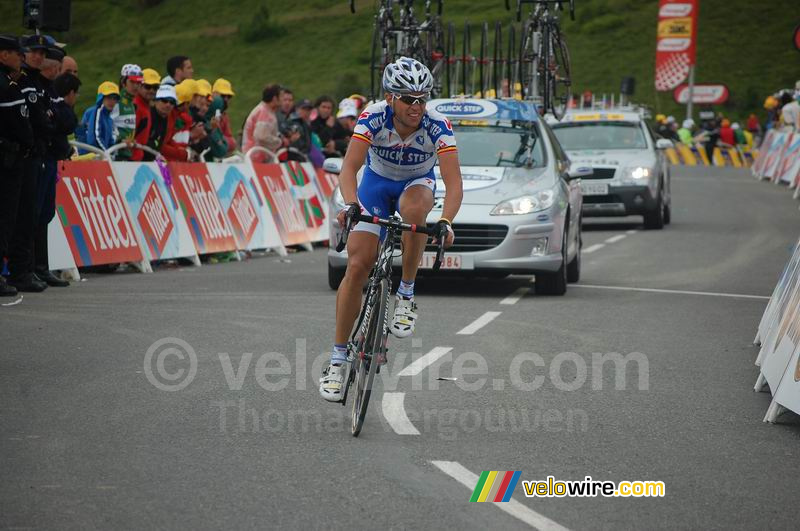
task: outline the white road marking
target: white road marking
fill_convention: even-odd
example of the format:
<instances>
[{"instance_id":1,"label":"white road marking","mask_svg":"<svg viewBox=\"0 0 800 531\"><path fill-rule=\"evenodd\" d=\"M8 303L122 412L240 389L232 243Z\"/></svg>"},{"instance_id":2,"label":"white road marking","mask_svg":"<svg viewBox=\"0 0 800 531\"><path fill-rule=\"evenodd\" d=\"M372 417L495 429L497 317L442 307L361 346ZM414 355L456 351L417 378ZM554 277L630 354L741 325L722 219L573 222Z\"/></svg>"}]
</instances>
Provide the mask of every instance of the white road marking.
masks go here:
<instances>
[{"instance_id":1,"label":"white road marking","mask_svg":"<svg viewBox=\"0 0 800 531\"><path fill-rule=\"evenodd\" d=\"M553 531L569 531L565 527L534 511L516 500L512 499L507 502L490 502L499 509L507 513L535 529ZM474 489L478 483L479 476L470 471L457 462L447 461L430 461L434 466L469 489Z\"/></svg>"},{"instance_id":2,"label":"white road marking","mask_svg":"<svg viewBox=\"0 0 800 531\"><path fill-rule=\"evenodd\" d=\"M477 319L475 321L458 332L457 331L457 335L472 335L481 328L489 323L503 312L496 312L490 311L485 313Z\"/></svg>"},{"instance_id":3,"label":"white road marking","mask_svg":"<svg viewBox=\"0 0 800 531\"><path fill-rule=\"evenodd\" d=\"M420 433L410 421L404 408L404 403L405 393L399 392L384 392L382 398L382 412L386 420L394 431L400 435L420 435Z\"/></svg>"},{"instance_id":4,"label":"white road marking","mask_svg":"<svg viewBox=\"0 0 800 531\"><path fill-rule=\"evenodd\" d=\"M607 239L605 242L610 244L611 243L615 243L626 238L628 236L625 234L620 234L622 235L617 235Z\"/></svg>"},{"instance_id":5,"label":"white road marking","mask_svg":"<svg viewBox=\"0 0 800 531\"><path fill-rule=\"evenodd\" d=\"M583 250L582 249L582 253L587 254L592 253L606 246L604 245L606 244L595 244Z\"/></svg>"},{"instance_id":6,"label":"white road marking","mask_svg":"<svg viewBox=\"0 0 800 531\"><path fill-rule=\"evenodd\" d=\"M398 374L400 376L416 376L427 367L452 350L452 347L443 347L439 346L434 348L429 352L413 362Z\"/></svg>"},{"instance_id":7,"label":"white road marking","mask_svg":"<svg viewBox=\"0 0 800 531\"><path fill-rule=\"evenodd\" d=\"M626 234L631 235L638 233L638 230L634 229L626 231Z\"/></svg>"},{"instance_id":8,"label":"white road marking","mask_svg":"<svg viewBox=\"0 0 800 531\"><path fill-rule=\"evenodd\" d=\"M763 300L769 300L770 296L763 296L740 294L696 291L660 289L652 288L640 288L616 286L606 286L579 284L575 284L571 287L625 291L646 292L656 293L675 294L694 295L705 296L735 298L754 299Z\"/></svg>"},{"instance_id":9,"label":"white road marking","mask_svg":"<svg viewBox=\"0 0 800 531\"><path fill-rule=\"evenodd\" d=\"M507 297L500 302L501 305L511 305L515 304L522 298L530 291L530 287L521 287L516 290L513 294Z\"/></svg>"}]
</instances>

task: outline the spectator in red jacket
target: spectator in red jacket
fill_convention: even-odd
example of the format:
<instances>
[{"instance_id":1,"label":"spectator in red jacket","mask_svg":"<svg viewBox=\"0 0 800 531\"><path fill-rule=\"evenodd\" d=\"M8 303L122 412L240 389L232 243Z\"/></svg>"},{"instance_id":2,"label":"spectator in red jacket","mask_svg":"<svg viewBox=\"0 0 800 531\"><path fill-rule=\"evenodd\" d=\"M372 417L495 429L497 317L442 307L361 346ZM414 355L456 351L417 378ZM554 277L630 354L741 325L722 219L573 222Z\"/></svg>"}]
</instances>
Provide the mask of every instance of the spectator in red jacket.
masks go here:
<instances>
[{"instance_id":1,"label":"spectator in red jacket","mask_svg":"<svg viewBox=\"0 0 800 531\"><path fill-rule=\"evenodd\" d=\"M720 137L720 141L727 145L723 147L732 147L736 146L735 132L731 126L731 122L727 119L722 119L721 126L719 132Z\"/></svg>"},{"instance_id":2,"label":"spectator in red jacket","mask_svg":"<svg viewBox=\"0 0 800 531\"><path fill-rule=\"evenodd\" d=\"M136 118L135 141L137 144L147 145L150 137L151 121L151 108L158 90L160 77L159 73L153 69L143 69L143 81L135 98L134 102L136 109ZM132 161L140 161L144 160L144 151L137 149L133 149Z\"/></svg>"},{"instance_id":3,"label":"spectator in red jacket","mask_svg":"<svg viewBox=\"0 0 800 531\"><path fill-rule=\"evenodd\" d=\"M228 112L230 101L235 95L230 82L222 78L218 78L214 83L212 89L214 99L220 97L223 103L223 111L220 119L219 126L228 145L228 156L232 154L237 148L237 144L232 132L230 124L230 118Z\"/></svg>"},{"instance_id":4,"label":"spectator in red jacket","mask_svg":"<svg viewBox=\"0 0 800 531\"><path fill-rule=\"evenodd\" d=\"M151 125L150 136L147 144L152 148L158 150L168 161L188 161L188 151L186 145L175 142L174 138L175 128L177 97L173 86L167 85L161 85L155 97L155 103L151 110ZM153 160L152 154L145 154L145 160Z\"/></svg>"}]
</instances>

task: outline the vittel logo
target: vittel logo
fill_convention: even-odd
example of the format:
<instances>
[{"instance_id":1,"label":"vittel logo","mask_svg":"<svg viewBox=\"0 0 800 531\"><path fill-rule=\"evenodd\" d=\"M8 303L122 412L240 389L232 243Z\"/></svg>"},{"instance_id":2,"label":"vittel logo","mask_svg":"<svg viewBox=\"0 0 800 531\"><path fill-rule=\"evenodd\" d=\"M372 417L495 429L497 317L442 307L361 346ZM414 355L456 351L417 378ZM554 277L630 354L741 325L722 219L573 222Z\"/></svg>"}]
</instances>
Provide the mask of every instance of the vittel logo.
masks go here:
<instances>
[{"instance_id":1,"label":"vittel logo","mask_svg":"<svg viewBox=\"0 0 800 531\"><path fill-rule=\"evenodd\" d=\"M125 248L135 248L137 244L122 202L117 189L111 176L106 176L107 183L111 193L107 194L101 191L99 181L77 177L64 177L64 183L76 208L87 233L89 243L94 251L101 251Z\"/></svg>"},{"instance_id":2,"label":"vittel logo","mask_svg":"<svg viewBox=\"0 0 800 531\"><path fill-rule=\"evenodd\" d=\"M214 193L210 190L204 189L201 183L190 175L179 175L179 180L186 191L193 208L197 214L203 233L213 239L233 237L225 222L218 202Z\"/></svg>"},{"instance_id":3,"label":"vittel logo","mask_svg":"<svg viewBox=\"0 0 800 531\"><path fill-rule=\"evenodd\" d=\"M293 207L294 199L289 191L281 188L270 178L265 178L264 180L274 200L280 216L287 225L288 232L301 232L306 230L305 222L299 217L299 213Z\"/></svg>"}]
</instances>

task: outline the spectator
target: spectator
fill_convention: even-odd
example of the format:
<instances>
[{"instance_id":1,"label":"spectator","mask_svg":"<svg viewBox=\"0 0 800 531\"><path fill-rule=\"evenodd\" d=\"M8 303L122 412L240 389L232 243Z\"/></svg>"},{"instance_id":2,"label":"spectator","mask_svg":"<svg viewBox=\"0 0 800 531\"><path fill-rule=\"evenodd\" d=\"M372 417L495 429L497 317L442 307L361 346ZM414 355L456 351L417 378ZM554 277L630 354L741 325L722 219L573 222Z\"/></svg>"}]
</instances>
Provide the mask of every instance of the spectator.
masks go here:
<instances>
[{"instance_id":1,"label":"spectator","mask_svg":"<svg viewBox=\"0 0 800 531\"><path fill-rule=\"evenodd\" d=\"M588 90L587 90L583 93L582 98L582 103L581 107L584 108L588 108L588 109L592 108L593 96L592 92Z\"/></svg>"},{"instance_id":2,"label":"spectator","mask_svg":"<svg viewBox=\"0 0 800 531\"><path fill-rule=\"evenodd\" d=\"M77 128L77 118L74 112L74 106L77 100L81 81L75 76L68 73L56 77L49 87L51 117L53 125L53 134L49 139L44 160L44 170L37 188L37 223L34 236L34 273L37 279L53 287L66 287L70 283L59 278L50 271L48 255L48 226L55 216L56 202L57 161L68 159L72 151L68 138ZM63 51L56 47L48 51L48 58L56 63L53 73L61 70L60 58L64 57Z\"/></svg>"},{"instance_id":3,"label":"spectator","mask_svg":"<svg viewBox=\"0 0 800 531\"><path fill-rule=\"evenodd\" d=\"M723 119L719 131L719 137L720 141L724 144L724 147L733 147L737 144L736 139L735 132L731 126L731 122L727 119Z\"/></svg>"},{"instance_id":4,"label":"spectator","mask_svg":"<svg viewBox=\"0 0 800 531\"><path fill-rule=\"evenodd\" d=\"M677 133L680 141L686 145L691 147L693 144L693 131L695 124L692 119L685 119L682 124L682 128L679 129Z\"/></svg>"},{"instance_id":5,"label":"spectator","mask_svg":"<svg viewBox=\"0 0 800 531\"><path fill-rule=\"evenodd\" d=\"M280 92L280 86L272 84L265 87L262 93L262 101L249 114L243 129L242 149L245 154L253 147L260 146L274 153L283 146L283 140L280 135L276 113L280 106L279 96ZM261 152L253 156L254 161L263 161L267 158Z\"/></svg>"},{"instance_id":6,"label":"spectator","mask_svg":"<svg viewBox=\"0 0 800 531\"><path fill-rule=\"evenodd\" d=\"M354 93L348 97L356 103L356 107L359 113L360 114L365 107L368 101L366 97L360 94Z\"/></svg>"},{"instance_id":7,"label":"spectator","mask_svg":"<svg viewBox=\"0 0 800 531\"><path fill-rule=\"evenodd\" d=\"M61 74L68 73L72 74L73 76L78 77L78 66L76 61L73 57L69 56L65 56L61 64Z\"/></svg>"},{"instance_id":8,"label":"spectator","mask_svg":"<svg viewBox=\"0 0 800 531\"><path fill-rule=\"evenodd\" d=\"M798 81L795 86L795 90L791 101L787 103L782 107L781 114L783 125L789 130L793 132L800 131L800 81Z\"/></svg>"},{"instance_id":9,"label":"spectator","mask_svg":"<svg viewBox=\"0 0 800 531\"><path fill-rule=\"evenodd\" d=\"M215 106L212 110L212 85L206 80L201 79L197 81L198 89L198 93L193 100L190 110L193 122L203 124L206 135L201 153L205 152L204 159L208 161L224 158L227 152L227 143L219 126L219 119L221 115L222 106Z\"/></svg>"},{"instance_id":10,"label":"spectator","mask_svg":"<svg viewBox=\"0 0 800 531\"><path fill-rule=\"evenodd\" d=\"M175 86L177 85L186 79L193 79L193 66L190 58L186 56L174 56L167 60L166 66L168 74L162 81L162 84L166 84Z\"/></svg>"},{"instance_id":11,"label":"spectator","mask_svg":"<svg viewBox=\"0 0 800 531\"><path fill-rule=\"evenodd\" d=\"M666 134L665 138L667 138L676 143L679 139L677 134L678 126L675 117L670 115L666 119L666 123L667 127L665 132Z\"/></svg>"},{"instance_id":12,"label":"spectator","mask_svg":"<svg viewBox=\"0 0 800 531\"><path fill-rule=\"evenodd\" d=\"M703 121L701 133L698 136L698 140L703 143L706 154L709 161L713 161L713 153L720 139L720 130L719 123L716 118L714 118L712 112L712 117Z\"/></svg>"},{"instance_id":13,"label":"spectator","mask_svg":"<svg viewBox=\"0 0 800 531\"><path fill-rule=\"evenodd\" d=\"M147 145L158 151L169 161L188 161L188 152L186 143L179 143L174 140L175 134L175 121L178 114L174 113L178 102L175 87L171 85L165 84L160 86L155 96L154 103L150 110L151 116L151 123L150 134ZM146 152L143 160L153 160L153 156Z\"/></svg>"},{"instance_id":14,"label":"spectator","mask_svg":"<svg viewBox=\"0 0 800 531\"><path fill-rule=\"evenodd\" d=\"M160 76L158 72L153 69L146 68L142 70L143 79L134 102L136 110L136 124L134 136L135 142L142 145L147 145L150 137L150 129L152 124L151 117L151 110L159 85ZM140 161L144 160L144 151L134 148L132 152L132 160L136 161Z\"/></svg>"},{"instance_id":15,"label":"spectator","mask_svg":"<svg viewBox=\"0 0 800 531\"><path fill-rule=\"evenodd\" d=\"M778 117L779 111L779 102L777 98L771 95L766 98L764 104L764 108L767 112L767 118L764 129L766 132L773 128Z\"/></svg>"},{"instance_id":16,"label":"spectator","mask_svg":"<svg viewBox=\"0 0 800 531\"><path fill-rule=\"evenodd\" d=\"M95 104L84 112L81 122L75 133L79 141L96 147L104 151L116 143L116 133L112 117L112 112L120 97L119 87L111 81L105 81L99 85Z\"/></svg>"},{"instance_id":17,"label":"spectator","mask_svg":"<svg viewBox=\"0 0 800 531\"><path fill-rule=\"evenodd\" d=\"M732 123L731 127L734 133L734 137L735 139L736 145L744 146L748 144L747 139L739 123Z\"/></svg>"},{"instance_id":18,"label":"spectator","mask_svg":"<svg viewBox=\"0 0 800 531\"><path fill-rule=\"evenodd\" d=\"M291 143L291 146L307 156L309 156L312 143L311 137L312 133L310 122L311 111L314 107L311 101L307 99L302 99L296 107L296 110L290 117L289 123L296 126L299 136L296 140Z\"/></svg>"},{"instance_id":19,"label":"spectator","mask_svg":"<svg viewBox=\"0 0 800 531\"><path fill-rule=\"evenodd\" d=\"M120 79L120 98L112 114L118 140L133 144L136 128L136 109L134 100L139 91L143 76L141 66L134 64L124 64L121 70ZM119 150L116 154L115 160L131 160L133 150L129 148Z\"/></svg>"},{"instance_id":20,"label":"spectator","mask_svg":"<svg viewBox=\"0 0 800 531\"><path fill-rule=\"evenodd\" d=\"M344 155L348 146L357 121L358 114L356 102L347 98L340 102L337 114L337 123L338 127L335 129L333 138L335 142L336 150Z\"/></svg>"},{"instance_id":21,"label":"spectator","mask_svg":"<svg viewBox=\"0 0 800 531\"><path fill-rule=\"evenodd\" d=\"M290 118L294 111L294 94L289 88L283 87L281 90L279 98L280 100L280 104L279 109L276 114L278 121L279 131L283 132Z\"/></svg>"},{"instance_id":22,"label":"spectator","mask_svg":"<svg viewBox=\"0 0 800 531\"><path fill-rule=\"evenodd\" d=\"M195 124L191 116L190 108L195 101L200 102L198 96L200 88L195 80L191 79L186 79L176 86L176 92L178 105L173 111L175 118L175 133L173 139L178 145L182 145L188 147L192 151L186 151L189 156L188 160L194 160L196 154L201 152L207 148L206 137L206 132L202 123Z\"/></svg>"},{"instance_id":23,"label":"spectator","mask_svg":"<svg viewBox=\"0 0 800 531\"><path fill-rule=\"evenodd\" d=\"M322 147L323 153L326 157L335 156L342 156L336 149L336 145L334 140L335 128L337 121L333 114L334 100L328 96L322 96L316 100L317 117L312 121L312 130L319 138Z\"/></svg>"},{"instance_id":24,"label":"spectator","mask_svg":"<svg viewBox=\"0 0 800 531\"><path fill-rule=\"evenodd\" d=\"M222 102L222 111L219 123L220 128L226 141L228 148L226 156L230 155L237 149L237 144L231 130L230 121L230 117L227 111L231 100L235 94L229 81L220 77L214 83L212 87L212 97L215 99L219 98Z\"/></svg>"}]
</instances>

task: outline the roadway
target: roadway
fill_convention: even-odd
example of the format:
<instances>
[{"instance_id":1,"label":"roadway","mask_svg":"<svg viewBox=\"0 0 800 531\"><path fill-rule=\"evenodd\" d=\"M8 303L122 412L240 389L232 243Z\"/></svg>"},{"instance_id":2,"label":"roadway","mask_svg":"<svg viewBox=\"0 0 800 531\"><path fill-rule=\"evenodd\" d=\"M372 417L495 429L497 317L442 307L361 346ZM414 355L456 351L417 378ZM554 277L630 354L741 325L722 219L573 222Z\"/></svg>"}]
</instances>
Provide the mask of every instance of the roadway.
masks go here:
<instances>
[{"instance_id":1,"label":"roadway","mask_svg":"<svg viewBox=\"0 0 800 531\"><path fill-rule=\"evenodd\" d=\"M70 288L25 296L21 304L0 309L0 527L18 529L332 528L609 529L797 527L795 517L800 419L786 413L775 426L761 423L770 395L751 392L757 373L752 336L798 234L800 213L789 192L736 170L673 168L673 223L662 231L644 231L639 219L585 220L583 276L563 297L535 297L529 277L495 280L421 279L417 288L421 319L414 340L390 339L389 370L384 370L360 438L349 435L349 409L320 400L316 388L319 369L329 350L334 322L334 293L327 287L325 249L200 267L161 268L154 274L92 274ZM510 504L467 503L482 470L521 470L523 479L657 480L666 483L664 498L526 498L519 483ZM144 362L148 349L169 348L163 338L178 338L196 354L196 374L183 390L165 391L190 374L189 354L167 356L163 373L183 375L174 381L159 379L155 352L149 379ZM623 357L620 374L614 369L614 352Z\"/></svg>"}]
</instances>

